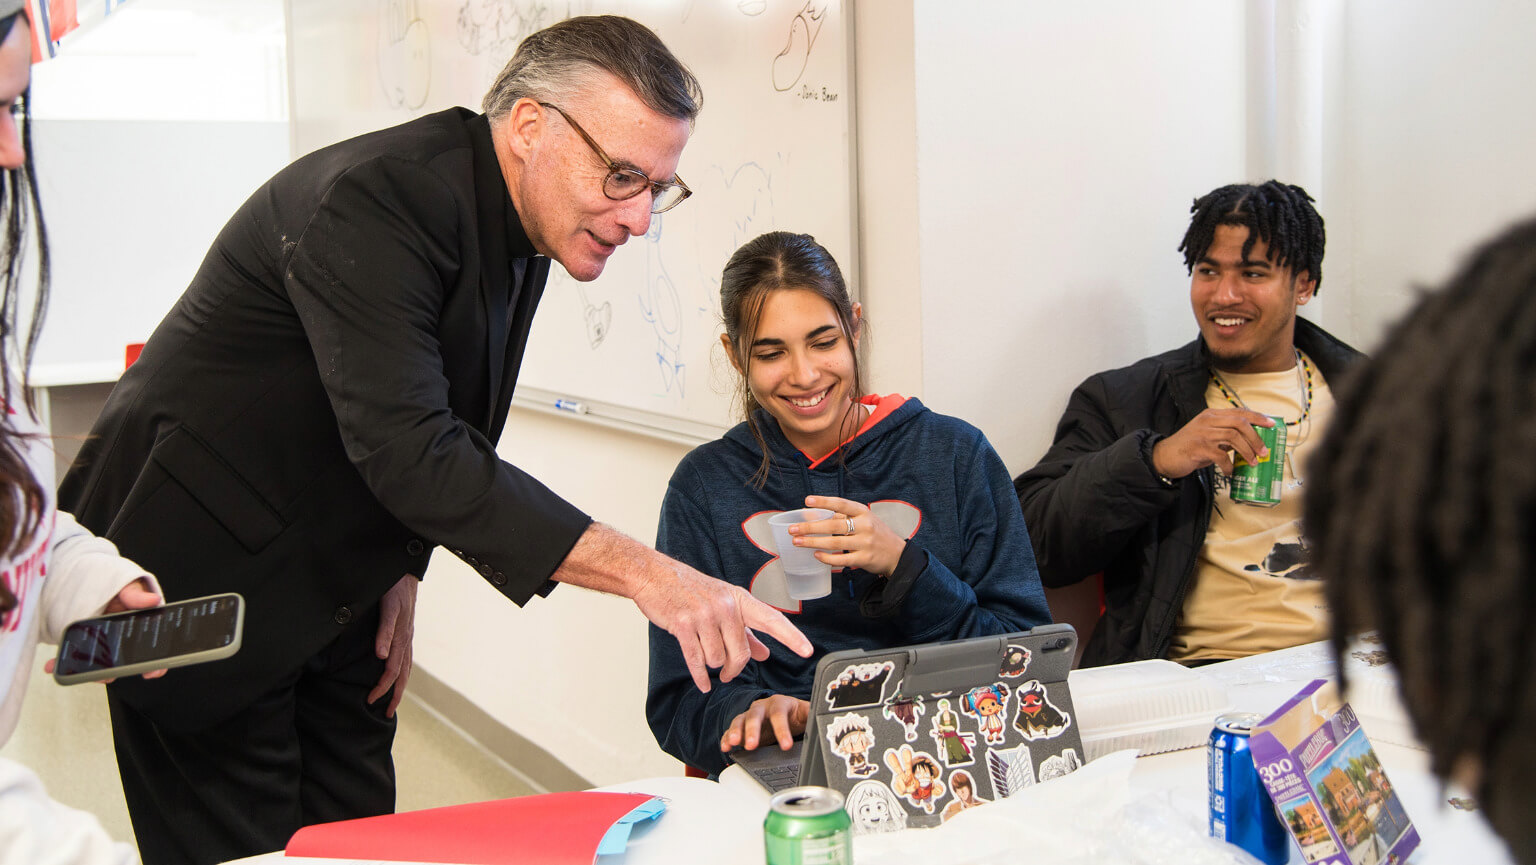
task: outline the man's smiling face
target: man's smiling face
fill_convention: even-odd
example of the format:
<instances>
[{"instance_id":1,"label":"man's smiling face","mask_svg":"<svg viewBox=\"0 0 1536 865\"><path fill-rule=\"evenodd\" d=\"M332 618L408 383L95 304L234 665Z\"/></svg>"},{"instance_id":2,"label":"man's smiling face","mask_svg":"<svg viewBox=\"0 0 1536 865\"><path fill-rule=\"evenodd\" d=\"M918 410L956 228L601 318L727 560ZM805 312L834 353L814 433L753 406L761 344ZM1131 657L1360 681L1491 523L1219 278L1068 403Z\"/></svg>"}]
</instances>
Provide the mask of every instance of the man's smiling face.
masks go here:
<instances>
[{"instance_id":1,"label":"man's smiling face","mask_svg":"<svg viewBox=\"0 0 1536 865\"><path fill-rule=\"evenodd\" d=\"M1310 300L1317 284L1305 273L1295 275L1289 267L1278 267L1269 260L1267 243L1257 239L1246 258L1242 253L1250 230L1244 226L1218 225L1211 244L1192 270L1191 302L1200 330L1217 368L1237 374L1286 370L1295 364L1293 336L1297 308Z\"/></svg>"}]
</instances>

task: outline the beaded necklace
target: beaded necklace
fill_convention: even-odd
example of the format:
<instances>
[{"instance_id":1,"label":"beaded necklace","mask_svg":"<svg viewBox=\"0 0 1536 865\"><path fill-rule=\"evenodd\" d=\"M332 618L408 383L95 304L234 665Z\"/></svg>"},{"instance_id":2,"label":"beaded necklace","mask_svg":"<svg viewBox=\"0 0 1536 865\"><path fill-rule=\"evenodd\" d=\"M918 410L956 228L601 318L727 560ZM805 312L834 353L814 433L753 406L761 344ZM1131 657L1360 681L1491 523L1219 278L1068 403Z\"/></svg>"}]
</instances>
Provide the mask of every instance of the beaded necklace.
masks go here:
<instances>
[{"instance_id":1,"label":"beaded necklace","mask_svg":"<svg viewBox=\"0 0 1536 865\"><path fill-rule=\"evenodd\" d=\"M1286 427L1297 427L1294 436L1288 436L1289 441L1285 450L1285 459L1291 470L1291 475L1297 486L1302 485L1303 481L1296 469L1293 453L1305 442L1305 430L1301 425L1309 419L1313 398L1313 371L1308 356L1299 349L1294 349L1297 362L1298 388L1303 395L1301 416L1294 421L1284 420ZM1245 409L1249 408L1223 380L1213 368L1212 380L1229 403L1237 408Z\"/></svg>"},{"instance_id":2,"label":"beaded necklace","mask_svg":"<svg viewBox=\"0 0 1536 865\"><path fill-rule=\"evenodd\" d=\"M1298 349L1294 349L1297 360L1298 389L1303 392L1303 410L1301 416L1294 421L1285 420L1287 426L1297 426L1308 419L1313 401L1313 371L1308 357ZM1248 407L1223 380L1219 374L1213 370L1212 379L1222 394L1235 408L1248 409Z\"/></svg>"}]
</instances>

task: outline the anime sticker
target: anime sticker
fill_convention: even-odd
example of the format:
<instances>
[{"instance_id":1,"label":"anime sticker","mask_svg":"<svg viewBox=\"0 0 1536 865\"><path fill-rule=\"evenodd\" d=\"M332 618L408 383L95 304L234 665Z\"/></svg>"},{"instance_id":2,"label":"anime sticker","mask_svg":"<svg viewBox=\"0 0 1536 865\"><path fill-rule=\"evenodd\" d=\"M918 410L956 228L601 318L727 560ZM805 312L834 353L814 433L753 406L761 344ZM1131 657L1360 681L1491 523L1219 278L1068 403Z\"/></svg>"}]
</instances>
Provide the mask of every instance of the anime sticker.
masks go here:
<instances>
[{"instance_id":1,"label":"anime sticker","mask_svg":"<svg viewBox=\"0 0 1536 865\"><path fill-rule=\"evenodd\" d=\"M946 766L950 767L967 766L974 762L975 733L960 732L960 715L952 708L949 700L943 697L937 701L937 710L931 722L931 729L929 735L935 742L935 746Z\"/></svg>"},{"instance_id":2,"label":"anime sticker","mask_svg":"<svg viewBox=\"0 0 1536 865\"><path fill-rule=\"evenodd\" d=\"M902 744L899 749L888 748L884 754L885 763L892 771L891 789L899 796L904 796L914 807L920 807L928 814L933 814L937 801L944 796L946 789L941 779L942 771L933 757L925 752L914 752L909 745Z\"/></svg>"},{"instance_id":3,"label":"anime sticker","mask_svg":"<svg viewBox=\"0 0 1536 865\"><path fill-rule=\"evenodd\" d=\"M1008 797L1036 783L1032 757L1027 746L1022 744L1008 750L995 749L988 752L986 760L994 791L1000 797Z\"/></svg>"},{"instance_id":4,"label":"anime sticker","mask_svg":"<svg viewBox=\"0 0 1536 865\"><path fill-rule=\"evenodd\" d=\"M927 712L926 705L911 698L885 704L882 710L882 716L888 720L893 719L898 721L902 724L907 742L917 741L918 734L917 730L919 717Z\"/></svg>"},{"instance_id":5,"label":"anime sticker","mask_svg":"<svg viewBox=\"0 0 1536 865\"><path fill-rule=\"evenodd\" d=\"M1045 687L1036 679L1023 684L1018 691L1018 711L1013 725L1030 741L1059 736L1071 723L1070 717L1048 701Z\"/></svg>"},{"instance_id":6,"label":"anime sticker","mask_svg":"<svg viewBox=\"0 0 1536 865\"><path fill-rule=\"evenodd\" d=\"M1039 781L1043 782L1067 775L1082 767L1075 749L1068 748L1059 754L1046 758L1041 764L1038 777Z\"/></svg>"},{"instance_id":7,"label":"anime sticker","mask_svg":"<svg viewBox=\"0 0 1536 865\"><path fill-rule=\"evenodd\" d=\"M861 835L898 831L906 828L907 814L896 795L881 782L874 780L864 780L856 784L846 797L845 809L851 816L853 835Z\"/></svg>"},{"instance_id":8,"label":"anime sticker","mask_svg":"<svg viewBox=\"0 0 1536 865\"><path fill-rule=\"evenodd\" d=\"M836 710L863 705L884 703L884 688L895 666L889 661L848 665L828 686L826 697L829 709Z\"/></svg>"},{"instance_id":9,"label":"anime sticker","mask_svg":"<svg viewBox=\"0 0 1536 865\"><path fill-rule=\"evenodd\" d=\"M847 777L851 779L865 777L877 771L879 766L868 761L868 753L875 743L873 732L868 717L854 713L849 713L837 717L828 725L827 738L833 752L845 760Z\"/></svg>"},{"instance_id":10,"label":"anime sticker","mask_svg":"<svg viewBox=\"0 0 1536 865\"><path fill-rule=\"evenodd\" d=\"M959 770L952 773L949 782L953 799L942 811L941 819L945 821L961 811L979 805L984 804L989 801L976 796L974 780L969 773L963 770Z\"/></svg>"},{"instance_id":11,"label":"anime sticker","mask_svg":"<svg viewBox=\"0 0 1536 865\"><path fill-rule=\"evenodd\" d=\"M960 712L975 718L987 744L992 745L1003 744L1006 740L1006 725L1003 715L1006 707L1009 690L1007 684L998 683L991 685L975 688L960 697Z\"/></svg>"},{"instance_id":12,"label":"anime sticker","mask_svg":"<svg viewBox=\"0 0 1536 865\"><path fill-rule=\"evenodd\" d=\"M1024 674L1028 667L1031 657L1031 652L1027 647L1009 644L1005 650L999 673L1001 677L1016 678Z\"/></svg>"}]
</instances>

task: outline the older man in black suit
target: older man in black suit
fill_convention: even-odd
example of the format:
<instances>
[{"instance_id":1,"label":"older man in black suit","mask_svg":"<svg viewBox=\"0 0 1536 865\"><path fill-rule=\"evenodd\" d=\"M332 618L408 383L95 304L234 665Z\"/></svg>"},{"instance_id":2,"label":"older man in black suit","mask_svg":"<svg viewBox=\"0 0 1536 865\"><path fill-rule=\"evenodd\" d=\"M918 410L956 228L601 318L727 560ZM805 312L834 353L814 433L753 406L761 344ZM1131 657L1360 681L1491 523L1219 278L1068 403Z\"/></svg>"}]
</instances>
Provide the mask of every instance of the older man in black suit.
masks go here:
<instances>
[{"instance_id":1,"label":"older man in black suit","mask_svg":"<svg viewBox=\"0 0 1536 865\"><path fill-rule=\"evenodd\" d=\"M689 194L675 170L699 107L698 83L649 30L625 18L574 18L528 37L485 98L485 115L458 108L337 144L299 159L254 194L225 226L190 286L121 381L61 489L61 505L156 574L170 599L237 590L249 601L245 646L236 657L150 682L117 682L109 692L120 767L140 849L154 863L215 862L280 848L299 826L393 810L392 719L408 675L416 585L434 545L449 548L519 605L564 581L632 598L644 615L679 638L700 687L708 688L707 665L733 677L750 658L766 655L755 628L808 655L810 643L772 608L598 523L495 454L532 319L553 258L581 281L596 278L615 249Z\"/></svg>"}]
</instances>

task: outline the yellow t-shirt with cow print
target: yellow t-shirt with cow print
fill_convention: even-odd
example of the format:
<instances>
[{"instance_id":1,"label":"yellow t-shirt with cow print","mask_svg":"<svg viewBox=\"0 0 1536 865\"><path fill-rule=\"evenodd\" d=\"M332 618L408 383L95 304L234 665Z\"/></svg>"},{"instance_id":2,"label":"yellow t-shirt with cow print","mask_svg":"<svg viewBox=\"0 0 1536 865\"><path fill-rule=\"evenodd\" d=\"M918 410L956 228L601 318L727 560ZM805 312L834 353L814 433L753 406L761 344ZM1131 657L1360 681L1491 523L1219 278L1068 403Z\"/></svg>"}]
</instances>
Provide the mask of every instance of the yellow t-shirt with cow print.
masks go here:
<instances>
[{"instance_id":1,"label":"yellow t-shirt with cow print","mask_svg":"<svg viewBox=\"0 0 1536 865\"><path fill-rule=\"evenodd\" d=\"M1271 508L1235 502L1228 497L1228 478L1218 470L1214 510L1169 650L1169 658L1183 662L1241 657L1327 638L1327 613L1321 582L1309 567L1306 542L1299 533L1308 457L1333 414L1334 403L1331 390L1313 364L1311 407L1304 420L1288 425L1281 503ZM1222 374L1222 381L1247 407L1294 422L1303 415L1305 384L1298 368L1275 373ZM1209 408L1231 408L1232 404L1213 379L1205 393Z\"/></svg>"}]
</instances>

